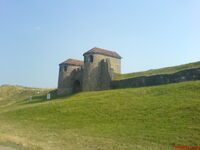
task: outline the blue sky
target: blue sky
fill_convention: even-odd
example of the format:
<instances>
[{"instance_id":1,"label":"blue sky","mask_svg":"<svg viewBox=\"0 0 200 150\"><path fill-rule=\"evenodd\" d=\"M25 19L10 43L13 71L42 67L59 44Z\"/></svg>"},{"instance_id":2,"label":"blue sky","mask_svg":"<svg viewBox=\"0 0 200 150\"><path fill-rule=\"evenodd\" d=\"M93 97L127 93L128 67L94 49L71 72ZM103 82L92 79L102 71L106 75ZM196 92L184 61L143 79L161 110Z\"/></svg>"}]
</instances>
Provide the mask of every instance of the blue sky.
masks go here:
<instances>
[{"instance_id":1,"label":"blue sky","mask_svg":"<svg viewBox=\"0 0 200 150\"><path fill-rule=\"evenodd\" d=\"M33 87L56 87L58 76L58 64L68 58L83 59L82 54L95 46L116 51L123 57L122 62L122 73L134 72L182 64L200 60L200 0L0 0L0 84L15 84Z\"/></svg>"}]
</instances>

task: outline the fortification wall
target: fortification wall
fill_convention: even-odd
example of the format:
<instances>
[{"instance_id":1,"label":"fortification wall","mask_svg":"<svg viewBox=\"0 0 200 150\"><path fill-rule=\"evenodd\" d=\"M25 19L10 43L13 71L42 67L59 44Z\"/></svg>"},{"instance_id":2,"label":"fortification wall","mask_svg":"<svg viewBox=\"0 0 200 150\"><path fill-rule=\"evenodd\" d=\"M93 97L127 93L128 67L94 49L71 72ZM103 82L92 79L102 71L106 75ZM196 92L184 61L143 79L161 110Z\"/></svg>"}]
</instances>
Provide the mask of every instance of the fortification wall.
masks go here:
<instances>
[{"instance_id":1,"label":"fortification wall","mask_svg":"<svg viewBox=\"0 0 200 150\"><path fill-rule=\"evenodd\" d=\"M60 66L59 75L58 84L58 88L64 88L69 85L67 84L70 82L71 78L70 76L73 70L80 68L80 66L67 65L62 65ZM64 67L65 66L67 67L67 69L65 72Z\"/></svg>"},{"instance_id":2,"label":"fortification wall","mask_svg":"<svg viewBox=\"0 0 200 150\"><path fill-rule=\"evenodd\" d=\"M117 73L121 73L121 59L107 56L106 55L98 54L92 54L94 58L93 66L96 67L97 67L99 62L104 59L107 60L105 59L110 59L110 65L114 72ZM89 60L89 56L91 55L86 55L84 58L85 62L88 62Z\"/></svg>"},{"instance_id":3,"label":"fortification wall","mask_svg":"<svg viewBox=\"0 0 200 150\"><path fill-rule=\"evenodd\" d=\"M99 84L100 90L106 90L110 89L111 84L110 86L110 84L114 73L113 74L113 69L111 69L110 59L105 59L107 60L102 60L100 63L100 71L99 78L100 76Z\"/></svg>"},{"instance_id":4,"label":"fortification wall","mask_svg":"<svg viewBox=\"0 0 200 150\"><path fill-rule=\"evenodd\" d=\"M77 79L79 81L82 86L82 77L83 73L81 72L83 72L80 66L67 66L67 71L65 71L62 69L61 69L59 74L58 89L57 91L58 95L64 95L73 93L74 83Z\"/></svg>"},{"instance_id":5,"label":"fortification wall","mask_svg":"<svg viewBox=\"0 0 200 150\"><path fill-rule=\"evenodd\" d=\"M120 80L115 80L111 81L111 89L124 88L138 87L147 86L160 85L164 84L173 83L181 82L185 81L200 80L200 68L195 68L197 69L189 69L185 70L172 74L165 74L149 76L144 76L132 78Z\"/></svg>"},{"instance_id":6,"label":"fortification wall","mask_svg":"<svg viewBox=\"0 0 200 150\"><path fill-rule=\"evenodd\" d=\"M83 91L94 91L110 89L110 84L112 76L113 71L112 71L110 67L110 63L109 59L105 60L100 60L94 59L94 62L85 62L83 72Z\"/></svg>"}]
</instances>

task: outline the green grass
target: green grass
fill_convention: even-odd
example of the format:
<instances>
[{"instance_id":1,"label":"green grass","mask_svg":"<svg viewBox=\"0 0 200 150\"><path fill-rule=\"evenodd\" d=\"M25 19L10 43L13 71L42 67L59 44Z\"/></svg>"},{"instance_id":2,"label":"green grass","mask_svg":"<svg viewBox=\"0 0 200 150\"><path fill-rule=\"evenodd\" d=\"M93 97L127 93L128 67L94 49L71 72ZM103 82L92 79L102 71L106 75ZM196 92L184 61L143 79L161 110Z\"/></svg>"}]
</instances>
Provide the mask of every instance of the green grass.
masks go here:
<instances>
[{"instance_id":1,"label":"green grass","mask_svg":"<svg viewBox=\"0 0 200 150\"><path fill-rule=\"evenodd\" d=\"M22 100L27 99L31 96L38 96L43 95L49 91L53 90L51 89L47 89L31 88L19 86L9 85L3 85L1 86L0 87L0 107L7 106L5 105L10 105L17 102Z\"/></svg>"},{"instance_id":2,"label":"green grass","mask_svg":"<svg viewBox=\"0 0 200 150\"><path fill-rule=\"evenodd\" d=\"M157 75L160 74L169 74L173 73L187 69L198 68L200 68L200 61L192 63L176 66L163 68L157 69L153 69L145 71L132 73L122 74L115 74L114 80L118 80L123 79L136 77L143 76Z\"/></svg>"},{"instance_id":3,"label":"green grass","mask_svg":"<svg viewBox=\"0 0 200 150\"><path fill-rule=\"evenodd\" d=\"M29 150L171 150L175 146L200 146L200 81L185 82L151 87L134 88L113 90L93 92L85 92L70 96L57 98L48 102L43 98L38 97L32 101L23 101L4 107L0 111L0 142L4 143L17 145L25 148Z\"/></svg>"}]
</instances>

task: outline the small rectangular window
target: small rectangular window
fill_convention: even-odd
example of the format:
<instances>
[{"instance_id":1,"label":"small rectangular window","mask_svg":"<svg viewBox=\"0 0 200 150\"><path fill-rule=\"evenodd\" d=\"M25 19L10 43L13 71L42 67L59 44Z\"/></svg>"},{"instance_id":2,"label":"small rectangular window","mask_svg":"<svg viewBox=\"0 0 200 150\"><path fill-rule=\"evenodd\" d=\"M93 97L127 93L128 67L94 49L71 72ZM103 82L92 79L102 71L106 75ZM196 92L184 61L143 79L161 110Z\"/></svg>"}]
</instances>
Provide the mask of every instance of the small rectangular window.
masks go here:
<instances>
[{"instance_id":1,"label":"small rectangular window","mask_svg":"<svg viewBox=\"0 0 200 150\"><path fill-rule=\"evenodd\" d=\"M91 56L90 54L90 62L93 62L93 58L94 59L92 54Z\"/></svg>"},{"instance_id":2,"label":"small rectangular window","mask_svg":"<svg viewBox=\"0 0 200 150\"><path fill-rule=\"evenodd\" d=\"M67 71L67 66L64 66L64 71Z\"/></svg>"}]
</instances>

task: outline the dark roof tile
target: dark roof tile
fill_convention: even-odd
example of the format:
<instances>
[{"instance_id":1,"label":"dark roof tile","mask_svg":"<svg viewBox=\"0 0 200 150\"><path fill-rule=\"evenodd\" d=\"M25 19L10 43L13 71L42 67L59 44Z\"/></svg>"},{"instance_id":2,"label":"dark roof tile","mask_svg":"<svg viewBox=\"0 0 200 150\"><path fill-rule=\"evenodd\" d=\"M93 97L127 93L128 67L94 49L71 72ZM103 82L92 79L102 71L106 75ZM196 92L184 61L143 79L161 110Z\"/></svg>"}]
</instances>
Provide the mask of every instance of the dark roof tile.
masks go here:
<instances>
[{"instance_id":1,"label":"dark roof tile","mask_svg":"<svg viewBox=\"0 0 200 150\"><path fill-rule=\"evenodd\" d=\"M69 59L65 61L59 64L59 65L66 64L71 65L75 65L82 66L83 65L83 61L78 60L74 59Z\"/></svg>"},{"instance_id":2,"label":"dark roof tile","mask_svg":"<svg viewBox=\"0 0 200 150\"><path fill-rule=\"evenodd\" d=\"M95 47L91 49L90 50L83 54L83 56L87 54L100 54L113 57L121 59L122 57L117 53L113 51L107 50L100 48Z\"/></svg>"}]
</instances>

